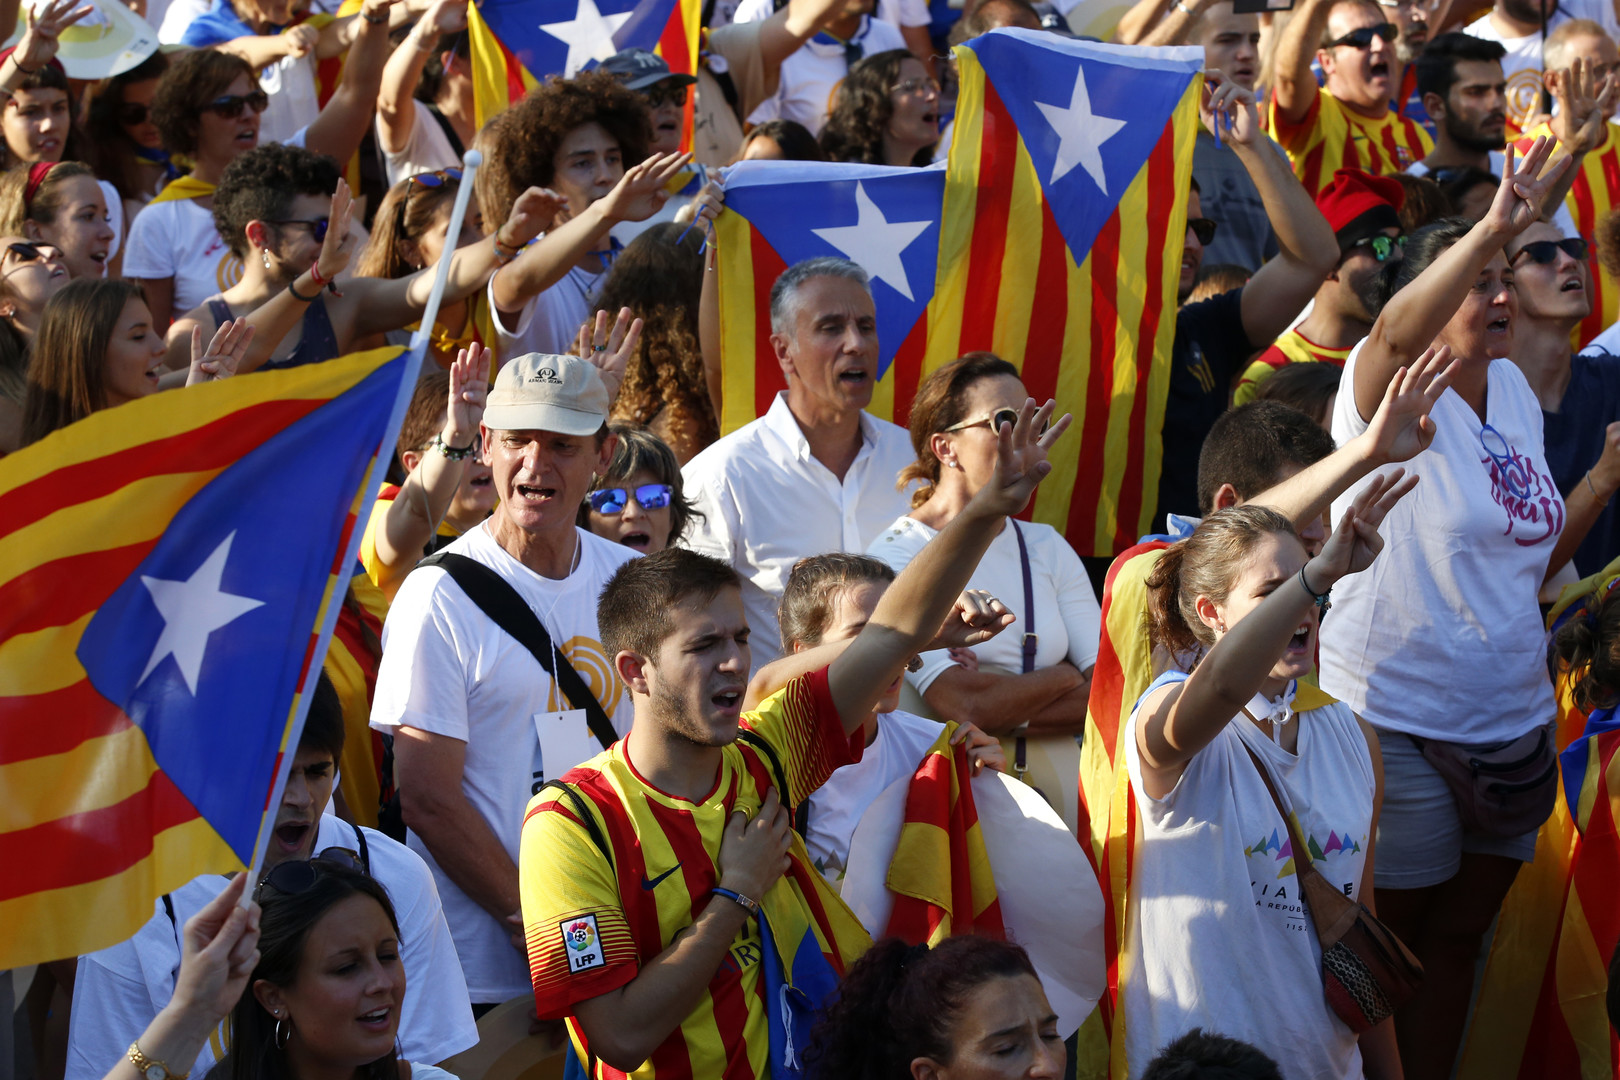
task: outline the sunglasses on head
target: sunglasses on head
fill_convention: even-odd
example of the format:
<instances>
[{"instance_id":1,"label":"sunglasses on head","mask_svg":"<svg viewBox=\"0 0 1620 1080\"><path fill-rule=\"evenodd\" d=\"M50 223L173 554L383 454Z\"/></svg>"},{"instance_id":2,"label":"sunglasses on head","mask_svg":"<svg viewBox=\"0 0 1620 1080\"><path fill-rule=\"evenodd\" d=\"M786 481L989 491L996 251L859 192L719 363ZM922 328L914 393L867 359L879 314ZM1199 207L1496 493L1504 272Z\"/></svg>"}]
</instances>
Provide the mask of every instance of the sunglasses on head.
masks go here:
<instances>
[{"instance_id":1,"label":"sunglasses on head","mask_svg":"<svg viewBox=\"0 0 1620 1080\"><path fill-rule=\"evenodd\" d=\"M464 175L461 168L449 168L430 172L415 174L409 178L413 185L418 185L424 188L435 189L443 186L448 183L459 183Z\"/></svg>"},{"instance_id":2,"label":"sunglasses on head","mask_svg":"<svg viewBox=\"0 0 1620 1080\"><path fill-rule=\"evenodd\" d=\"M1019 416L1019 411L1012 408L1000 408L983 417L962 421L945 429L947 433L960 431L979 426L988 426L992 432L999 432L1004 425L1010 428L1016 426ZM1048 425L1043 423L1038 434L1045 434Z\"/></svg>"},{"instance_id":3,"label":"sunglasses on head","mask_svg":"<svg viewBox=\"0 0 1620 1080\"><path fill-rule=\"evenodd\" d=\"M255 114L262 114L268 106L269 99L267 94L260 89L245 95L225 95L217 98L203 106L203 111L211 112L220 118L229 120L239 118L247 108L251 108Z\"/></svg>"},{"instance_id":4,"label":"sunglasses on head","mask_svg":"<svg viewBox=\"0 0 1620 1080\"><path fill-rule=\"evenodd\" d=\"M1394 41L1399 31L1394 23L1386 22L1375 26L1363 27L1345 34L1329 43L1328 48L1347 46L1362 50L1369 49L1375 36L1388 43Z\"/></svg>"},{"instance_id":5,"label":"sunglasses on head","mask_svg":"<svg viewBox=\"0 0 1620 1080\"><path fill-rule=\"evenodd\" d=\"M256 899L267 886L284 895L297 895L310 889L329 866L337 866L370 875L356 850L338 847L328 847L308 860L292 860L279 863L270 870L255 889Z\"/></svg>"},{"instance_id":6,"label":"sunglasses on head","mask_svg":"<svg viewBox=\"0 0 1620 1080\"><path fill-rule=\"evenodd\" d=\"M1524 256L1528 256L1530 260L1539 265L1547 265L1555 262L1560 251L1568 255L1577 262L1585 261L1589 248L1587 242L1583 239L1577 237L1526 243L1509 261L1509 265L1514 266Z\"/></svg>"},{"instance_id":7,"label":"sunglasses on head","mask_svg":"<svg viewBox=\"0 0 1620 1080\"><path fill-rule=\"evenodd\" d=\"M278 226L304 226L310 228L314 239L317 243L323 242L327 234L329 226L329 217L322 217L317 219L292 219L268 221L267 224Z\"/></svg>"},{"instance_id":8,"label":"sunglasses on head","mask_svg":"<svg viewBox=\"0 0 1620 1080\"><path fill-rule=\"evenodd\" d=\"M621 514L627 507L630 494L625 488L608 488L591 492L587 497L591 509L597 513L610 516ZM670 506L673 492L672 484L653 483L639 486L632 490L635 501L644 510L655 510Z\"/></svg>"},{"instance_id":9,"label":"sunglasses on head","mask_svg":"<svg viewBox=\"0 0 1620 1080\"><path fill-rule=\"evenodd\" d=\"M1352 249L1361 248L1368 248L1377 262L1383 263L1388 260L1397 249L1404 249L1405 235L1392 238L1386 235L1379 234L1357 240L1351 245Z\"/></svg>"},{"instance_id":10,"label":"sunglasses on head","mask_svg":"<svg viewBox=\"0 0 1620 1080\"><path fill-rule=\"evenodd\" d=\"M7 245L7 251L16 256L19 261L26 263L46 258L46 253L33 243L18 241Z\"/></svg>"},{"instance_id":11,"label":"sunglasses on head","mask_svg":"<svg viewBox=\"0 0 1620 1080\"><path fill-rule=\"evenodd\" d=\"M1206 247L1212 243L1217 231L1217 222L1207 218L1188 218L1187 227L1194 233L1200 244Z\"/></svg>"},{"instance_id":12,"label":"sunglasses on head","mask_svg":"<svg viewBox=\"0 0 1620 1080\"><path fill-rule=\"evenodd\" d=\"M667 104L685 106L688 96L688 84L658 83L644 91L652 108L657 108Z\"/></svg>"}]
</instances>

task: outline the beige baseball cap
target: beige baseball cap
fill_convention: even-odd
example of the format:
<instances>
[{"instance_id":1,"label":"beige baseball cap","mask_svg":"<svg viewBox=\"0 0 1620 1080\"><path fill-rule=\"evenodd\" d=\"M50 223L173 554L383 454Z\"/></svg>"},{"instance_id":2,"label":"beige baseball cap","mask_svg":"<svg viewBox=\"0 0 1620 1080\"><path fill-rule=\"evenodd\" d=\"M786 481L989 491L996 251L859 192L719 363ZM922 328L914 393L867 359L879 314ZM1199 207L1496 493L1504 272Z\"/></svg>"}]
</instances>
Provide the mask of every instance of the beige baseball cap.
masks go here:
<instances>
[{"instance_id":1,"label":"beige baseball cap","mask_svg":"<svg viewBox=\"0 0 1620 1080\"><path fill-rule=\"evenodd\" d=\"M607 420L610 406L609 393L596 367L590 361L572 356L531 352L515 358L501 368L488 398L482 422L491 430L517 431L536 430L579 436L595 434Z\"/></svg>"}]
</instances>

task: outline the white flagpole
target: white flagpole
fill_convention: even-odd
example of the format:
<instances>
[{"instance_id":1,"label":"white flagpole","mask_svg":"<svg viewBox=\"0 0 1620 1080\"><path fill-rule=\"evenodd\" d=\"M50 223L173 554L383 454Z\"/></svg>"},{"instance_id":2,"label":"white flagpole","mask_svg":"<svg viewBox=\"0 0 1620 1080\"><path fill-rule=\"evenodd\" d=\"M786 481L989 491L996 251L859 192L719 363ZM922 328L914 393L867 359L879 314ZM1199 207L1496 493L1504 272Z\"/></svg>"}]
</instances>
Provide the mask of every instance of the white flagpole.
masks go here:
<instances>
[{"instance_id":1,"label":"white flagpole","mask_svg":"<svg viewBox=\"0 0 1620 1080\"><path fill-rule=\"evenodd\" d=\"M414 334L386 429L365 480L357 493L370 496L360 501L361 513L376 499L386 474L393 447L416 386L447 283L452 249L448 243L436 266L434 283L418 329ZM314 692L342 604L344 584L340 581L329 599L285 743L279 767L262 817L254 855L249 867L250 882L256 882L262 867L278 810ZM479 150L468 150L463 157L463 174L454 203L446 237L459 237L472 192L475 174L483 159ZM337 564L341 569L353 566L364 529L364 520L357 520L350 534L342 560ZM244 889L240 903L243 907L252 900L254 888Z\"/></svg>"}]
</instances>

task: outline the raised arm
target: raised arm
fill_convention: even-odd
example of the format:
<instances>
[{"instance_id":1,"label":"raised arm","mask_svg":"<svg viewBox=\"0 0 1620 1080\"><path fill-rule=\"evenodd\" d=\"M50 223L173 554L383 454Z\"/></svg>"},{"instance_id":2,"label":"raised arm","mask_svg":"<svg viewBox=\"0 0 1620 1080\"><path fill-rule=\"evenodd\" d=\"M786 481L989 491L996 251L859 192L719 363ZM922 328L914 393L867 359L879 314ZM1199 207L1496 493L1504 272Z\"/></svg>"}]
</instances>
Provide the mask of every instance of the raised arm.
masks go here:
<instances>
[{"instance_id":1,"label":"raised arm","mask_svg":"<svg viewBox=\"0 0 1620 1080\"><path fill-rule=\"evenodd\" d=\"M437 0L421 18L411 32L387 60L376 100L379 140L384 151L400 154L408 144L417 114L414 96L427 60L433 54L442 35L465 30L467 23L467 6L465 0Z\"/></svg>"},{"instance_id":2,"label":"raised arm","mask_svg":"<svg viewBox=\"0 0 1620 1080\"><path fill-rule=\"evenodd\" d=\"M1570 164L1567 158L1540 172L1552 149L1552 141L1539 137L1515 168L1513 146L1507 147L1504 174L1492 205L1485 217L1411 282L1395 294L1383 308L1356 360L1353 388L1356 408L1362 417L1371 417L1399 369L1412 364L1430 346L1476 283L1487 262L1501 252L1506 242L1539 219L1545 196Z\"/></svg>"},{"instance_id":3,"label":"raised arm","mask_svg":"<svg viewBox=\"0 0 1620 1080\"><path fill-rule=\"evenodd\" d=\"M1277 112L1287 123L1296 124L1303 120L1317 98L1318 86L1312 70L1312 64L1327 23L1329 13L1334 0L1304 0L1294 10L1278 41L1275 59L1273 96Z\"/></svg>"},{"instance_id":4,"label":"raised arm","mask_svg":"<svg viewBox=\"0 0 1620 1080\"><path fill-rule=\"evenodd\" d=\"M885 592L871 618L855 640L860 643L831 662L828 687L847 732L853 733L870 713L885 688L900 676L910 658L933 640L1006 517L1022 512L1040 481L1052 470L1046 454L1070 423L1067 414L1038 435L1056 407L1051 401L1038 409L1030 398L1020 411L1017 424L998 431L998 454L994 475L944 529L926 545Z\"/></svg>"},{"instance_id":5,"label":"raised arm","mask_svg":"<svg viewBox=\"0 0 1620 1080\"><path fill-rule=\"evenodd\" d=\"M387 18L391 9L400 10L393 0L365 0L360 15L352 21L358 27L337 88L306 133L305 146L315 152L329 154L342 166L356 153L370 126L384 69L390 54Z\"/></svg>"},{"instance_id":6,"label":"raised arm","mask_svg":"<svg viewBox=\"0 0 1620 1080\"><path fill-rule=\"evenodd\" d=\"M64 29L78 22L95 10L93 5L76 6L78 0L50 0L39 8L6 63L0 66L0 91L8 92L20 86L30 72L36 72L55 58L59 47L59 36ZM18 7L16 0L11 0L9 6L11 23L14 29Z\"/></svg>"},{"instance_id":7,"label":"raised arm","mask_svg":"<svg viewBox=\"0 0 1620 1080\"><path fill-rule=\"evenodd\" d=\"M1620 79L1612 70L1599 79L1590 60L1576 58L1569 68L1546 71L1544 78L1555 104L1555 113L1549 124L1561 148L1572 160L1561 176L1550 188L1542 203L1542 219L1550 221L1569 193L1580 170L1585 155L1603 145L1608 136L1608 121L1615 108Z\"/></svg>"},{"instance_id":8,"label":"raised arm","mask_svg":"<svg viewBox=\"0 0 1620 1080\"><path fill-rule=\"evenodd\" d=\"M1208 8L1215 0L1195 0L1190 6L1178 3L1170 7L1145 36L1138 43L1144 46L1172 46L1186 43L1186 32L1196 17Z\"/></svg>"},{"instance_id":9,"label":"raised arm","mask_svg":"<svg viewBox=\"0 0 1620 1080\"><path fill-rule=\"evenodd\" d=\"M1326 592L1342 577L1366 569L1383 545L1376 528L1390 508L1418 482L1398 469L1371 482L1345 514L1320 554L1307 562L1301 574L1279 584L1260 605L1225 631L1184 683L1166 688L1146 703L1135 734L1141 758L1144 787L1150 797L1161 798L1172 790L1190 761L1232 721L1258 691L1315 602L1309 588Z\"/></svg>"},{"instance_id":10,"label":"raised arm","mask_svg":"<svg viewBox=\"0 0 1620 1080\"><path fill-rule=\"evenodd\" d=\"M244 36L212 46L220 51L235 55L247 62L255 71L274 64L287 57L300 57L308 54L316 45L320 34L315 28L306 24L290 27L278 34Z\"/></svg>"},{"instance_id":11,"label":"raised arm","mask_svg":"<svg viewBox=\"0 0 1620 1080\"><path fill-rule=\"evenodd\" d=\"M775 12L761 24L758 41L767 87L775 83L781 64L807 41L842 13L846 5L845 0L789 0L786 6Z\"/></svg>"},{"instance_id":12,"label":"raised arm","mask_svg":"<svg viewBox=\"0 0 1620 1080\"><path fill-rule=\"evenodd\" d=\"M1167 14L1172 12L1172 0L1138 0L1119 20L1113 38L1114 43L1125 45L1135 45L1146 44L1145 40L1154 27L1164 20Z\"/></svg>"}]
</instances>

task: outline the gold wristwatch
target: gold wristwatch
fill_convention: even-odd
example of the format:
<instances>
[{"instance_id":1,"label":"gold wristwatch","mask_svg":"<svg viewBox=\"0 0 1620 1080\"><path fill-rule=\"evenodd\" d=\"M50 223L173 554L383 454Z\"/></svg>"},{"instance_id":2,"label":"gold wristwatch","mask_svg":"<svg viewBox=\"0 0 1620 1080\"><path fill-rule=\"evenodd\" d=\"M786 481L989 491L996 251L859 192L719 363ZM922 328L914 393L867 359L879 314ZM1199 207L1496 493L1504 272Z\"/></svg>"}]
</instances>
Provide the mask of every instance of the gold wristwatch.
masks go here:
<instances>
[{"instance_id":1,"label":"gold wristwatch","mask_svg":"<svg viewBox=\"0 0 1620 1080\"><path fill-rule=\"evenodd\" d=\"M147 1080L187 1080L189 1073L176 1073L164 1063L149 1057L142 1051L137 1042L132 1042L127 1052L128 1059Z\"/></svg>"}]
</instances>

